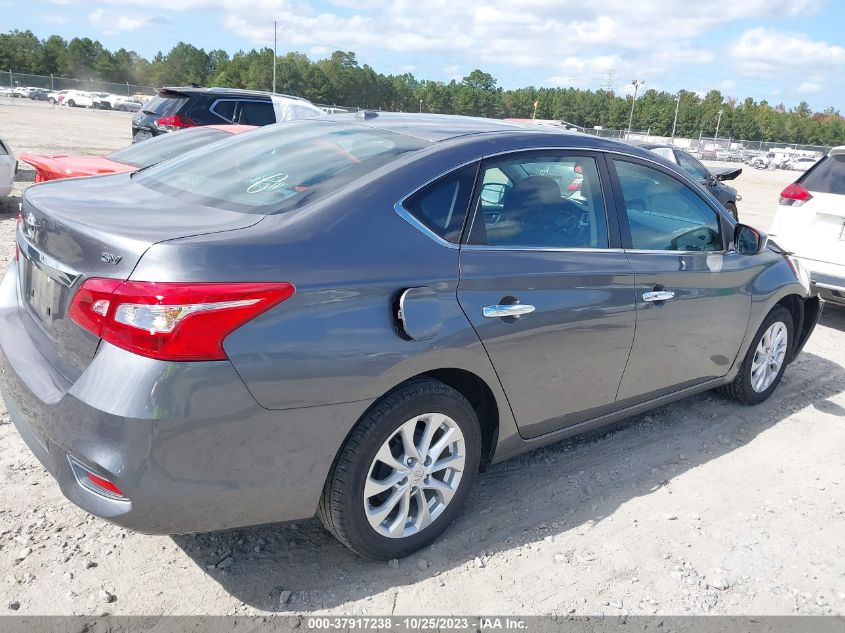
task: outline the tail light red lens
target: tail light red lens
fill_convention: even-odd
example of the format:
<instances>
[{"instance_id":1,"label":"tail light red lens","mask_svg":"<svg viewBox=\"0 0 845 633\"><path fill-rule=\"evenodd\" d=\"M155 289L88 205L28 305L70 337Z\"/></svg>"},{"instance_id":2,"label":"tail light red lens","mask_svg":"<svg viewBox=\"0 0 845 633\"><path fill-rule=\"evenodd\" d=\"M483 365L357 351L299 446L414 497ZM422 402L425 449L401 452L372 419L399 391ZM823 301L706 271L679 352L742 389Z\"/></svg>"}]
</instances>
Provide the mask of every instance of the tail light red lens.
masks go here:
<instances>
[{"instance_id":1,"label":"tail light red lens","mask_svg":"<svg viewBox=\"0 0 845 633\"><path fill-rule=\"evenodd\" d=\"M89 482L95 486L117 497L125 497L123 491L113 483L99 476L89 472L86 472L86 477Z\"/></svg>"},{"instance_id":2,"label":"tail light red lens","mask_svg":"<svg viewBox=\"0 0 845 633\"><path fill-rule=\"evenodd\" d=\"M154 123L157 128L169 131L186 128L193 127L197 125L193 120L185 116L177 115L171 115L157 118Z\"/></svg>"},{"instance_id":3,"label":"tail light red lens","mask_svg":"<svg viewBox=\"0 0 845 633\"><path fill-rule=\"evenodd\" d=\"M109 343L141 355L161 360L178 361L223 360L227 358L223 346L224 339L233 331L294 294L295 287L288 283L172 283L140 282L93 278L85 281L73 298L69 312L71 319L81 326Z\"/></svg>"},{"instance_id":4,"label":"tail light red lens","mask_svg":"<svg viewBox=\"0 0 845 633\"><path fill-rule=\"evenodd\" d=\"M780 194L779 203L780 205L791 206L800 206L814 197L798 183L792 183L785 188Z\"/></svg>"}]
</instances>

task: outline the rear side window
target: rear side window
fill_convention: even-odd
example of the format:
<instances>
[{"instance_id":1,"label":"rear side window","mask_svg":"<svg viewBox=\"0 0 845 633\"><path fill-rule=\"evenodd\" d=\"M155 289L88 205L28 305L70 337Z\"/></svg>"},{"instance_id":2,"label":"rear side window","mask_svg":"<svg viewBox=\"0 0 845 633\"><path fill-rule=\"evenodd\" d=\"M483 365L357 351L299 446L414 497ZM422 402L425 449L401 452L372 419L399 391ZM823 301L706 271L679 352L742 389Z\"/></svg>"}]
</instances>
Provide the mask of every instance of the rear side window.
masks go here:
<instances>
[{"instance_id":1,"label":"rear side window","mask_svg":"<svg viewBox=\"0 0 845 633\"><path fill-rule=\"evenodd\" d=\"M260 126L272 124L276 122L274 109L270 102L245 101L241 101L238 119L238 123L245 125L251 125Z\"/></svg>"},{"instance_id":2,"label":"rear side window","mask_svg":"<svg viewBox=\"0 0 845 633\"><path fill-rule=\"evenodd\" d=\"M211 128L197 127L155 137L143 143L135 143L124 149L112 153L107 156L108 159L137 167L145 167L182 154L191 150L230 136L227 132Z\"/></svg>"},{"instance_id":3,"label":"rear side window","mask_svg":"<svg viewBox=\"0 0 845 633\"><path fill-rule=\"evenodd\" d=\"M477 165L473 164L460 169L426 186L405 200L403 204L404 208L421 223L437 235L450 242L459 243L469 203Z\"/></svg>"},{"instance_id":4,"label":"rear side window","mask_svg":"<svg viewBox=\"0 0 845 633\"><path fill-rule=\"evenodd\" d=\"M227 122L233 122L235 117L235 111L237 103L235 100L230 100L218 100L211 106L210 111L218 116Z\"/></svg>"},{"instance_id":5,"label":"rear side window","mask_svg":"<svg viewBox=\"0 0 845 633\"><path fill-rule=\"evenodd\" d=\"M133 176L136 183L180 199L204 205L248 213L271 214L290 211L341 190L357 179L410 153L431 145L429 141L402 134L384 131L358 124L311 119L267 126L188 153L147 169Z\"/></svg>"},{"instance_id":6,"label":"rear side window","mask_svg":"<svg viewBox=\"0 0 845 633\"><path fill-rule=\"evenodd\" d=\"M143 113L161 116L169 116L175 114L188 99L182 98L176 98L156 96L146 102L142 108Z\"/></svg>"},{"instance_id":7,"label":"rear side window","mask_svg":"<svg viewBox=\"0 0 845 633\"><path fill-rule=\"evenodd\" d=\"M808 191L820 193L845 194L845 155L840 154L825 157L813 168L797 181Z\"/></svg>"}]
</instances>

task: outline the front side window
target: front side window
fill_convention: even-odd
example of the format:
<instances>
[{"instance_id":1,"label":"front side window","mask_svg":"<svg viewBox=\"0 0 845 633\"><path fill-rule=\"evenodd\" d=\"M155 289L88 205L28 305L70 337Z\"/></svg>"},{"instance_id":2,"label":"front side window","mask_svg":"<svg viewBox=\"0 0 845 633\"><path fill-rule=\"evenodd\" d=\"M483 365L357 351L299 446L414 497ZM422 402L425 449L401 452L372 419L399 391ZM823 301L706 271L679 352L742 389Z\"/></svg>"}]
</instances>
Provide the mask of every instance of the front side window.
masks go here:
<instances>
[{"instance_id":1,"label":"front side window","mask_svg":"<svg viewBox=\"0 0 845 633\"><path fill-rule=\"evenodd\" d=\"M139 184L186 201L240 212L268 214L290 211L340 190L357 179L410 153L429 146L430 142L414 137L351 123L312 119L264 127L196 150L149 168L135 175L134 180Z\"/></svg>"},{"instance_id":2,"label":"front side window","mask_svg":"<svg viewBox=\"0 0 845 633\"><path fill-rule=\"evenodd\" d=\"M681 168L694 179L699 180L704 180L708 178L710 174L707 170L701 163L691 156L681 151L677 151L678 163Z\"/></svg>"},{"instance_id":3,"label":"front side window","mask_svg":"<svg viewBox=\"0 0 845 633\"><path fill-rule=\"evenodd\" d=\"M553 248L606 248L608 244L606 216L597 166L593 156L555 155L529 156L488 161L483 165L474 221L470 238L471 243L502 247Z\"/></svg>"},{"instance_id":4,"label":"front side window","mask_svg":"<svg viewBox=\"0 0 845 633\"><path fill-rule=\"evenodd\" d=\"M674 251L723 251L718 214L690 187L668 174L643 165L618 159L613 159L624 199L633 248L643 250Z\"/></svg>"},{"instance_id":5,"label":"front side window","mask_svg":"<svg viewBox=\"0 0 845 633\"><path fill-rule=\"evenodd\" d=\"M477 164L473 163L439 179L423 188L404 201L403 207L420 222L435 234L452 243L459 243L471 195Z\"/></svg>"}]
</instances>

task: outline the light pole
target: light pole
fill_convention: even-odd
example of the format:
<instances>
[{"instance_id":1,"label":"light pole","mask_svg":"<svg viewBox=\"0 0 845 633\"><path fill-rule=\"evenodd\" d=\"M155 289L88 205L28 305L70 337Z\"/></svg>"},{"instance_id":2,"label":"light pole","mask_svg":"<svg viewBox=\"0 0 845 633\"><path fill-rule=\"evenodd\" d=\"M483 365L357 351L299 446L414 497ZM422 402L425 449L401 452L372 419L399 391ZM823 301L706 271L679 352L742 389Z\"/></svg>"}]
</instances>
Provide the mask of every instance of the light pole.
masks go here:
<instances>
[{"instance_id":1,"label":"light pole","mask_svg":"<svg viewBox=\"0 0 845 633\"><path fill-rule=\"evenodd\" d=\"M275 93L276 91L276 68L277 46L277 22L278 21L274 20L274 36L273 59L273 67L272 92Z\"/></svg>"},{"instance_id":2,"label":"light pole","mask_svg":"<svg viewBox=\"0 0 845 633\"><path fill-rule=\"evenodd\" d=\"M631 129L635 102L638 89L638 86L644 84L645 82L644 80L632 79L631 83L634 87L634 92L633 96L631 109L629 117L628 136L630 136Z\"/></svg>"},{"instance_id":3,"label":"light pole","mask_svg":"<svg viewBox=\"0 0 845 633\"><path fill-rule=\"evenodd\" d=\"M422 111L423 101L424 100L420 99L419 104L419 113L423 112Z\"/></svg>"},{"instance_id":4,"label":"light pole","mask_svg":"<svg viewBox=\"0 0 845 633\"><path fill-rule=\"evenodd\" d=\"M678 117L680 100L681 97L680 92L675 98L676 102L676 106L675 110L671 136L672 140L672 144L674 144L675 134L677 121Z\"/></svg>"},{"instance_id":5,"label":"light pole","mask_svg":"<svg viewBox=\"0 0 845 633\"><path fill-rule=\"evenodd\" d=\"M720 126L721 119L723 114L723 110L721 108L718 112L717 126L716 127L715 138L718 139L718 135Z\"/></svg>"}]
</instances>

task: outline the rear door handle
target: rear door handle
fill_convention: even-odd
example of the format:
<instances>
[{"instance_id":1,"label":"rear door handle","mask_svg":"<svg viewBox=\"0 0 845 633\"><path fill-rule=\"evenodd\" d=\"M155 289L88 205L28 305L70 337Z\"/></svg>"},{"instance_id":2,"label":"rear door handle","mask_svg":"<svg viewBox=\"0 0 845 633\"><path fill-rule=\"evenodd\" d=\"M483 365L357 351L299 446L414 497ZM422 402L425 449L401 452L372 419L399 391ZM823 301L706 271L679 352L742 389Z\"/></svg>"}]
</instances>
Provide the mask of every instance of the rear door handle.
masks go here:
<instances>
[{"instance_id":1,"label":"rear door handle","mask_svg":"<svg viewBox=\"0 0 845 633\"><path fill-rule=\"evenodd\" d=\"M642 297L644 301L649 302L655 302L672 300L676 294L672 291L660 290L658 291L647 291L643 293Z\"/></svg>"},{"instance_id":2,"label":"rear door handle","mask_svg":"<svg viewBox=\"0 0 845 633\"><path fill-rule=\"evenodd\" d=\"M535 311L535 306L527 304L500 304L483 307L482 312L483 316L488 318L517 317Z\"/></svg>"}]
</instances>

